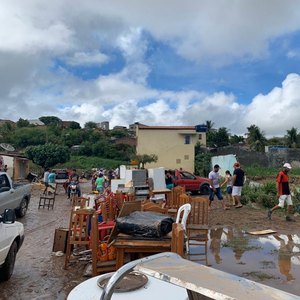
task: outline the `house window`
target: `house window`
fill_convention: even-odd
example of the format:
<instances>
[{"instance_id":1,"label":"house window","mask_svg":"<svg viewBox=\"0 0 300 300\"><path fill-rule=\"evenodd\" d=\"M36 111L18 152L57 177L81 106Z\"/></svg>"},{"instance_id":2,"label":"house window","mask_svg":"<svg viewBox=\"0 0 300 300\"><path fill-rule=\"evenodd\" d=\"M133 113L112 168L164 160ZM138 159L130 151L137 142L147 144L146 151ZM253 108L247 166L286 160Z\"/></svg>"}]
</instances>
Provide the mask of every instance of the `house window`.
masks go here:
<instances>
[{"instance_id":1,"label":"house window","mask_svg":"<svg viewBox=\"0 0 300 300\"><path fill-rule=\"evenodd\" d=\"M184 160L189 160L189 155L184 155Z\"/></svg>"},{"instance_id":2,"label":"house window","mask_svg":"<svg viewBox=\"0 0 300 300\"><path fill-rule=\"evenodd\" d=\"M191 144L191 136L189 135L185 135L185 144Z\"/></svg>"},{"instance_id":3,"label":"house window","mask_svg":"<svg viewBox=\"0 0 300 300\"><path fill-rule=\"evenodd\" d=\"M202 134L199 134L199 140L202 140Z\"/></svg>"},{"instance_id":4,"label":"house window","mask_svg":"<svg viewBox=\"0 0 300 300\"><path fill-rule=\"evenodd\" d=\"M176 164L181 164L181 159L176 159Z\"/></svg>"}]
</instances>

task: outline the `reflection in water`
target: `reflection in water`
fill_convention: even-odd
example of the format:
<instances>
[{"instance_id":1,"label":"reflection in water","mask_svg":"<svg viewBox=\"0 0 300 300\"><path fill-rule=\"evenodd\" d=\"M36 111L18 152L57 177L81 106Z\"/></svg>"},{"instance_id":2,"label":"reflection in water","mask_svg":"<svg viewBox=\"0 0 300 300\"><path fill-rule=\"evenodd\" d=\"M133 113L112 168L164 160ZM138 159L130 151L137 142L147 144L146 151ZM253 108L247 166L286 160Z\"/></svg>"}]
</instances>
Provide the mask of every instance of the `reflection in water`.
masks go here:
<instances>
[{"instance_id":1,"label":"reflection in water","mask_svg":"<svg viewBox=\"0 0 300 300\"><path fill-rule=\"evenodd\" d=\"M210 230L210 249L212 254L214 255L215 261L219 265L222 261L220 254L221 243L221 239L223 232L223 228L215 228Z\"/></svg>"},{"instance_id":2,"label":"reflection in water","mask_svg":"<svg viewBox=\"0 0 300 300\"><path fill-rule=\"evenodd\" d=\"M280 242L280 244L278 252L278 263L279 269L282 274L286 276L287 281L293 280L295 279L291 273L291 259L293 255L293 252L294 242L291 234L287 236L288 239L286 244L285 240L277 235L273 235L275 239Z\"/></svg>"},{"instance_id":3,"label":"reflection in water","mask_svg":"<svg viewBox=\"0 0 300 300\"><path fill-rule=\"evenodd\" d=\"M230 228L217 227L210 229L209 235L210 239L208 245L209 250L208 261L209 265L217 269L240 276L246 276L250 279L255 280L300 296L300 290L297 283L300 279L300 238L296 234L290 235L284 235L280 234L272 235L252 235ZM195 251L195 249L190 250Z\"/></svg>"}]
</instances>

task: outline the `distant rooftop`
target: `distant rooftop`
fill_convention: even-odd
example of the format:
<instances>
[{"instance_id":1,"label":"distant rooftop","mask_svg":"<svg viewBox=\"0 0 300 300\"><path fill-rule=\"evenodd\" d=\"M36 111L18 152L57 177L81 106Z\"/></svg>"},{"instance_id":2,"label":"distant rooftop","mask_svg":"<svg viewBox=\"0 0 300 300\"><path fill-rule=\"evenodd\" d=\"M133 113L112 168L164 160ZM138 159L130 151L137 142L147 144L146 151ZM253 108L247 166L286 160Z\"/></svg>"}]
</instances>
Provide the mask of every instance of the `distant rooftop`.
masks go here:
<instances>
[{"instance_id":1,"label":"distant rooftop","mask_svg":"<svg viewBox=\"0 0 300 300\"><path fill-rule=\"evenodd\" d=\"M138 128L141 129L152 129L156 130L155 129L159 130L163 129L176 130L195 130L195 126L151 126L143 125L139 125Z\"/></svg>"}]
</instances>

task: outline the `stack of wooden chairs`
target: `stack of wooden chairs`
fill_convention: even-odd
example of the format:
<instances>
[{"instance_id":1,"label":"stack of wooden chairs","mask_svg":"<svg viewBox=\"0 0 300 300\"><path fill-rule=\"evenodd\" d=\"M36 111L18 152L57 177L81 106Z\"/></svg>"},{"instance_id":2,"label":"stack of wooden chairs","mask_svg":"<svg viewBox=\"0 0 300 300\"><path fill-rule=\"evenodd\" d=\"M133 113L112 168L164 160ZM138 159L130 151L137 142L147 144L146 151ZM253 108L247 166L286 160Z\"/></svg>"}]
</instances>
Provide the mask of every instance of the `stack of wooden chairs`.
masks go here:
<instances>
[{"instance_id":1,"label":"stack of wooden chairs","mask_svg":"<svg viewBox=\"0 0 300 300\"><path fill-rule=\"evenodd\" d=\"M94 210L86 209L82 209L71 210L69 225L69 230L66 250L65 263L64 267L66 270L71 259L71 253L73 249L82 250L83 247L85 251L88 250L90 245L90 232L92 217L95 212Z\"/></svg>"},{"instance_id":2,"label":"stack of wooden chairs","mask_svg":"<svg viewBox=\"0 0 300 300\"><path fill-rule=\"evenodd\" d=\"M183 204L184 200L181 199L188 199L186 198L180 198L181 196L183 197L187 196L188 197L185 192L185 188L181 186L177 186L172 189L170 200L170 202L165 205L169 208L168 209L167 213L173 217L175 218L177 214L177 212L180 206Z\"/></svg>"}]
</instances>

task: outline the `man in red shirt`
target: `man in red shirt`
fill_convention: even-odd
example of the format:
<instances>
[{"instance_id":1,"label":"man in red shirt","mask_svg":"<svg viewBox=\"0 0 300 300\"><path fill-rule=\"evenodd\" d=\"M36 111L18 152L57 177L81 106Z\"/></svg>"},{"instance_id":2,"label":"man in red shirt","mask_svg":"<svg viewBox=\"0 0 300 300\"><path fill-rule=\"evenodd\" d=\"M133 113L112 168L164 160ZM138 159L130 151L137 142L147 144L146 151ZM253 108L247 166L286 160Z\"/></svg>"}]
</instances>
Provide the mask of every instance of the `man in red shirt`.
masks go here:
<instances>
[{"instance_id":1,"label":"man in red shirt","mask_svg":"<svg viewBox=\"0 0 300 300\"><path fill-rule=\"evenodd\" d=\"M280 208L284 208L285 201L287 204L287 210L286 221L295 221L291 216L293 204L292 202L291 195L289 187L289 179L288 172L290 171L291 167L290 163L285 163L283 166L283 170L278 173L276 181L277 193L279 197L278 201L280 202L268 211L268 217L271 221L271 216L273 212L274 211Z\"/></svg>"}]
</instances>

